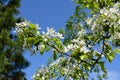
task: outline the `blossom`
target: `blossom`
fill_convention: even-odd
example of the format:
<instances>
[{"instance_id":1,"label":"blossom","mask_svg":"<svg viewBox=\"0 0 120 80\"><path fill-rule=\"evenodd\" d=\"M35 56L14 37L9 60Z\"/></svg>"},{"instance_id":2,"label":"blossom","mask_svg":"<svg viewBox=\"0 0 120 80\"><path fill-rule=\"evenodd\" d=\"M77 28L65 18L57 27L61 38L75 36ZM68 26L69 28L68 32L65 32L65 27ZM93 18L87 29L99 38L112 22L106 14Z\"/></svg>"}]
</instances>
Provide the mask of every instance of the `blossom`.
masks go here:
<instances>
[{"instance_id":1,"label":"blossom","mask_svg":"<svg viewBox=\"0 0 120 80\"><path fill-rule=\"evenodd\" d=\"M64 39L63 34L57 33L57 36L61 39L63 39L63 37Z\"/></svg>"},{"instance_id":2,"label":"blossom","mask_svg":"<svg viewBox=\"0 0 120 80\"><path fill-rule=\"evenodd\" d=\"M81 45L86 45L85 41L84 40L81 40L77 43Z\"/></svg>"},{"instance_id":3,"label":"blossom","mask_svg":"<svg viewBox=\"0 0 120 80\"><path fill-rule=\"evenodd\" d=\"M109 10L108 10L105 8L104 8L100 10L100 13L106 15L106 16L110 13Z\"/></svg>"},{"instance_id":4,"label":"blossom","mask_svg":"<svg viewBox=\"0 0 120 80\"><path fill-rule=\"evenodd\" d=\"M117 13L119 9L114 8L110 8L110 12L115 13Z\"/></svg>"},{"instance_id":5,"label":"blossom","mask_svg":"<svg viewBox=\"0 0 120 80\"><path fill-rule=\"evenodd\" d=\"M45 49L45 45L43 44L39 44L38 47L39 50Z\"/></svg>"},{"instance_id":6,"label":"blossom","mask_svg":"<svg viewBox=\"0 0 120 80\"><path fill-rule=\"evenodd\" d=\"M84 46L80 48L80 52L88 53L90 50L86 49L88 48Z\"/></svg>"},{"instance_id":7,"label":"blossom","mask_svg":"<svg viewBox=\"0 0 120 80\"><path fill-rule=\"evenodd\" d=\"M98 32L99 31L101 33L100 31L104 31L104 27L107 25L110 25L107 27L110 27L115 26L113 27L117 28L120 22L119 20L120 16L120 7L119 9L120 4L118 1L115 5L114 3L114 6L109 9L104 7L103 9L100 9L100 13L97 13L92 16L92 17L87 19L86 22L89 27L92 31ZM118 20L117 24L116 21L116 20Z\"/></svg>"},{"instance_id":8,"label":"blossom","mask_svg":"<svg viewBox=\"0 0 120 80\"><path fill-rule=\"evenodd\" d=\"M55 36L54 32L55 34L55 30L52 28L47 27L47 31L46 35L50 35L54 37Z\"/></svg>"},{"instance_id":9,"label":"blossom","mask_svg":"<svg viewBox=\"0 0 120 80\"><path fill-rule=\"evenodd\" d=\"M16 23L16 26L20 27L24 27L29 25L31 23L26 20L25 21L18 23Z\"/></svg>"},{"instance_id":10,"label":"blossom","mask_svg":"<svg viewBox=\"0 0 120 80\"><path fill-rule=\"evenodd\" d=\"M42 28L38 26L40 25L39 24L35 24L36 28L39 30Z\"/></svg>"},{"instance_id":11,"label":"blossom","mask_svg":"<svg viewBox=\"0 0 120 80\"><path fill-rule=\"evenodd\" d=\"M57 37L61 39L65 38L63 36L63 34L62 34L58 32L57 32L52 28L47 27L47 32L42 31L43 34L50 37L50 38L53 37Z\"/></svg>"},{"instance_id":12,"label":"blossom","mask_svg":"<svg viewBox=\"0 0 120 80\"><path fill-rule=\"evenodd\" d=\"M67 49L70 50L74 49L73 48L73 44L69 44L68 46L67 44Z\"/></svg>"},{"instance_id":13,"label":"blossom","mask_svg":"<svg viewBox=\"0 0 120 80\"><path fill-rule=\"evenodd\" d=\"M68 80L73 80L73 78L69 77L68 76Z\"/></svg>"},{"instance_id":14,"label":"blossom","mask_svg":"<svg viewBox=\"0 0 120 80\"><path fill-rule=\"evenodd\" d=\"M83 29L79 31L78 34L79 38L85 35L86 33L87 32Z\"/></svg>"},{"instance_id":15,"label":"blossom","mask_svg":"<svg viewBox=\"0 0 120 80\"><path fill-rule=\"evenodd\" d=\"M116 2L118 3L115 3L113 7L115 8L119 8L120 4L120 2Z\"/></svg>"},{"instance_id":16,"label":"blossom","mask_svg":"<svg viewBox=\"0 0 120 80\"><path fill-rule=\"evenodd\" d=\"M14 32L18 35L24 32L24 30L23 29L28 26L29 26L30 22L29 23L26 19L25 21L19 23L15 23L16 27L15 26L15 31Z\"/></svg>"},{"instance_id":17,"label":"blossom","mask_svg":"<svg viewBox=\"0 0 120 80\"><path fill-rule=\"evenodd\" d=\"M69 51L65 45L64 47L64 51L65 53Z\"/></svg>"},{"instance_id":18,"label":"blossom","mask_svg":"<svg viewBox=\"0 0 120 80\"><path fill-rule=\"evenodd\" d=\"M112 40L119 39L120 37L120 32L116 32L111 38Z\"/></svg>"},{"instance_id":19,"label":"blossom","mask_svg":"<svg viewBox=\"0 0 120 80\"><path fill-rule=\"evenodd\" d=\"M90 25L92 24L92 18L88 18L86 21L87 24Z\"/></svg>"},{"instance_id":20,"label":"blossom","mask_svg":"<svg viewBox=\"0 0 120 80\"><path fill-rule=\"evenodd\" d=\"M73 42L79 43L77 42L79 42L79 38L71 40Z\"/></svg>"},{"instance_id":21,"label":"blossom","mask_svg":"<svg viewBox=\"0 0 120 80\"><path fill-rule=\"evenodd\" d=\"M118 24L120 24L120 18L118 21Z\"/></svg>"}]
</instances>

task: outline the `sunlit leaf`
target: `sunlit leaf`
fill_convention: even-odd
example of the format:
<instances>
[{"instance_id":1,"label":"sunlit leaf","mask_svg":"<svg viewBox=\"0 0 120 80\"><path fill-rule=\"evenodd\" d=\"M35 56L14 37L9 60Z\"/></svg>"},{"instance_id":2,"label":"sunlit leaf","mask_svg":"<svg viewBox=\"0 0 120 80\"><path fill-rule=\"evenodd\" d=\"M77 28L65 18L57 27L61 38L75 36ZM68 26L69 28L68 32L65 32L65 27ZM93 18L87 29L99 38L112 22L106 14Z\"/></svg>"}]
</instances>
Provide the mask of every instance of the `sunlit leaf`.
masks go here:
<instances>
[{"instance_id":1,"label":"sunlit leaf","mask_svg":"<svg viewBox=\"0 0 120 80\"><path fill-rule=\"evenodd\" d=\"M117 48L116 47L113 51L118 54L120 54L120 49Z\"/></svg>"},{"instance_id":2,"label":"sunlit leaf","mask_svg":"<svg viewBox=\"0 0 120 80\"><path fill-rule=\"evenodd\" d=\"M53 50L53 59L56 60L57 58L57 51L55 50Z\"/></svg>"}]
</instances>

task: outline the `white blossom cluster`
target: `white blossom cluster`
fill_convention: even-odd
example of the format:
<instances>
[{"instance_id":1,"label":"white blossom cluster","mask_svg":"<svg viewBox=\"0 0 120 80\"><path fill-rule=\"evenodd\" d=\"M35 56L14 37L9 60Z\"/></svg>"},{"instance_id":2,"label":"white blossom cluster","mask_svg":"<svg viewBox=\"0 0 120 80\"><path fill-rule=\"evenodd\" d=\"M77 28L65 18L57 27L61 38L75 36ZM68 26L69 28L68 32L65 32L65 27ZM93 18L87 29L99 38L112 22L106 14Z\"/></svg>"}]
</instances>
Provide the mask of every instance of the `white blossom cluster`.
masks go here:
<instances>
[{"instance_id":1,"label":"white blossom cluster","mask_svg":"<svg viewBox=\"0 0 120 80\"><path fill-rule=\"evenodd\" d=\"M47 32L43 32L45 31L41 32L45 35L51 37L49 38L53 37L57 37L61 39L65 38L63 36L63 34L61 34L58 32L57 32L52 28L47 27Z\"/></svg>"},{"instance_id":2,"label":"white blossom cluster","mask_svg":"<svg viewBox=\"0 0 120 80\"><path fill-rule=\"evenodd\" d=\"M92 18L88 18L86 21L86 22L89 26L91 29L92 30L97 32L98 31L105 31L103 30L106 25L110 25L108 26L110 27L114 26L116 29L119 25L120 27L120 2L117 2L116 5L115 3L113 7L109 9L105 8L101 9L99 14L92 15L94 16Z\"/></svg>"},{"instance_id":3,"label":"white blossom cluster","mask_svg":"<svg viewBox=\"0 0 120 80\"><path fill-rule=\"evenodd\" d=\"M86 31L82 29L83 30L79 31L77 36L79 37L70 41L72 41L72 44L70 44L64 47L64 52L66 52L77 49L80 49L80 52L87 53L91 50L88 50L87 46L86 48L86 43L85 42L83 38L82 40L82 35L83 37L86 33Z\"/></svg>"},{"instance_id":4,"label":"white blossom cluster","mask_svg":"<svg viewBox=\"0 0 120 80\"><path fill-rule=\"evenodd\" d=\"M86 44L84 40L85 39L81 39L83 35L84 36L86 33L87 32L83 29L79 31L77 36L79 37L77 39L73 39L72 42L73 43L66 46L64 46L64 52L68 52L75 49L79 48L80 50L80 52L84 52L85 53L89 52L89 51L86 46ZM62 39L64 38L62 33L61 35L59 32L57 32L52 28L47 27L47 32L43 32L45 31L41 32L43 33L42 37L44 40L45 41L49 41L47 40L54 37ZM26 21L25 22L17 23L16 24L16 28L15 28L17 33L21 33L22 35L24 28L25 28L30 25L30 22ZM25 37L25 41L24 44L25 42L24 46L27 44L26 39ZM36 26L38 30L38 25L36 25ZM38 31L37 32L38 34Z\"/></svg>"},{"instance_id":5,"label":"white blossom cluster","mask_svg":"<svg viewBox=\"0 0 120 80\"><path fill-rule=\"evenodd\" d=\"M16 23L15 31L14 32L18 35L21 33L23 33L23 29L27 26L29 26L30 22L29 23L26 19L24 22Z\"/></svg>"},{"instance_id":6,"label":"white blossom cluster","mask_svg":"<svg viewBox=\"0 0 120 80\"><path fill-rule=\"evenodd\" d=\"M15 31L14 32L18 34L16 35L23 34L25 28L29 28L30 24L31 24L30 21L25 20L25 21L18 23L16 23ZM35 26L38 31L36 33L38 36L40 34L39 31L41 28L40 29L39 24L35 24Z\"/></svg>"},{"instance_id":7,"label":"white blossom cluster","mask_svg":"<svg viewBox=\"0 0 120 80\"><path fill-rule=\"evenodd\" d=\"M45 67L43 64L41 68L42 69L37 69L36 73L32 76L32 80L38 80L41 76L42 74L42 80L45 80L45 77L44 77L46 73L49 73L48 67Z\"/></svg>"},{"instance_id":8,"label":"white blossom cluster","mask_svg":"<svg viewBox=\"0 0 120 80\"><path fill-rule=\"evenodd\" d=\"M32 79L35 80L42 78L40 79L44 80L48 79L46 77L46 75L49 75L49 78L52 74L50 73L55 72L54 70L56 69L58 72L58 74L60 70L64 75L68 75L73 73L75 68L77 68L77 64L75 64L75 65L70 62L71 58L60 57L60 58L55 61L48 66L49 67L43 66L42 65L41 69L37 69L36 73L32 76ZM70 77L72 76L68 76L67 80L74 80ZM67 66L64 66L64 62L65 64Z\"/></svg>"},{"instance_id":9,"label":"white blossom cluster","mask_svg":"<svg viewBox=\"0 0 120 80\"><path fill-rule=\"evenodd\" d=\"M101 12L99 13L94 15L90 18L87 19L86 22L89 27L93 33L96 32L96 34L100 33L98 34L104 34L105 30L109 31L107 33L111 35L109 40L115 42L120 39L120 2L118 2L114 4L113 7L109 8L105 8L105 7L99 11Z\"/></svg>"},{"instance_id":10,"label":"white blossom cluster","mask_svg":"<svg viewBox=\"0 0 120 80\"><path fill-rule=\"evenodd\" d=\"M42 33L44 34L41 34L39 30L41 29L38 24L32 24L32 23L28 22L26 19L24 22L16 23L15 32L18 36L22 34L24 38L24 44L23 44L23 47L26 47L28 44L27 44L27 38L29 38L29 36L26 37L25 35L33 34L33 35L38 36L40 35L42 36L43 41L46 41L46 42L52 38L55 37L57 38L63 39L64 37L63 37L63 34L60 33L55 31L53 28L49 28L49 27L47 27L47 32L45 32L43 31ZM34 28L33 28L33 30L32 30L32 26L30 30L31 23L33 27L35 27L36 29L35 31ZM39 49L41 49L41 45L38 46ZM31 32L27 34L26 31ZM36 52L36 48L34 50ZM43 44L42 47L44 47ZM36 30L38 30L36 31Z\"/></svg>"}]
</instances>

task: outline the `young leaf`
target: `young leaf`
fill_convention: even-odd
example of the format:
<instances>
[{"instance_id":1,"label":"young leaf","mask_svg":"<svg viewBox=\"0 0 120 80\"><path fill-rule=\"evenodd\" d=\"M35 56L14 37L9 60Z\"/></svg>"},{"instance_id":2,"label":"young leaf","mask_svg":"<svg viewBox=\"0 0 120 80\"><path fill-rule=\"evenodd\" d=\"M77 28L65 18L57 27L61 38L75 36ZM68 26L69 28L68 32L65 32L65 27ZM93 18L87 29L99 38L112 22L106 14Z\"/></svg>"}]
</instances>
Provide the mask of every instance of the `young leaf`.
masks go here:
<instances>
[{"instance_id":1,"label":"young leaf","mask_svg":"<svg viewBox=\"0 0 120 80\"><path fill-rule=\"evenodd\" d=\"M80 56L81 59L83 59L87 58L87 55L83 54L85 55Z\"/></svg>"},{"instance_id":2,"label":"young leaf","mask_svg":"<svg viewBox=\"0 0 120 80\"><path fill-rule=\"evenodd\" d=\"M36 28L36 26L34 24L30 23L29 27L30 25L30 28L35 30Z\"/></svg>"},{"instance_id":3,"label":"young leaf","mask_svg":"<svg viewBox=\"0 0 120 80\"><path fill-rule=\"evenodd\" d=\"M53 59L56 60L57 58L57 51L55 50L53 50Z\"/></svg>"},{"instance_id":4,"label":"young leaf","mask_svg":"<svg viewBox=\"0 0 120 80\"><path fill-rule=\"evenodd\" d=\"M60 44L61 42L59 38L54 38L56 37L52 38L52 39L56 44Z\"/></svg>"},{"instance_id":5,"label":"young leaf","mask_svg":"<svg viewBox=\"0 0 120 80\"><path fill-rule=\"evenodd\" d=\"M45 49L45 45L43 44L42 44L38 46L38 48L40 52L41 56L43 54Z\"/></svg>"},{"instance_id":6,"label":"young leaf","mask_svg":"<svg viewBox=\"0 0 120 80\"><path fill-rule=\"evenodd\" d=\"M104 65L104 62L101 62L99 63L102 70L103 71L106 73L107 73L107 71Z\"/></svg>"},{"instance_id":7,"label":"young leaf","mask_svg":"<svg viewBox=\"0 0 120 80\"><path fill-rule=\"evenodd\" d=\"M120 54L120 49L117 48L112 51L118 54Z\"/></svg>"},{"instance_id":8,"label":"young leaf","mask_svg":"<svg viewBox=\"0 0 120 80\"><path fill-rule=\"evenodd\" d=\"M109 53L111 54L106 55L107 60L110 62L112 62L115 56L113 52Z\"/></svg>"}]
</instances>

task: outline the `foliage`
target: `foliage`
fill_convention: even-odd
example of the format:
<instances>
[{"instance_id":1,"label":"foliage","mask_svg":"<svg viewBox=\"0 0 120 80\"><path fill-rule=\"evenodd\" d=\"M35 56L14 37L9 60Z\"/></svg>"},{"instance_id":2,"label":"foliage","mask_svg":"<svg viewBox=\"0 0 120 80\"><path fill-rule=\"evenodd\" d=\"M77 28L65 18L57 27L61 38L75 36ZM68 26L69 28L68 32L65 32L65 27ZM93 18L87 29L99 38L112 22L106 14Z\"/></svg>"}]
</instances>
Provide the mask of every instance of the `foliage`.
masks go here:
<instances>
[{"instance_id":1,"label":"foliage","mask_svg":"<svg viewBox=\"0 0 120 80\"><path fill-rule=\"evenodd\" d=\"M47 28L47 32L38 32L40 31L38 26L33 24L34 23L26 22L17 23L16 32L18 38L24 41L24 48L29 49L34 52L31 54L35 54L38 50L42 56L43 55L45 51L52 49L53 53L53 60L51 60L51 63L47 66L43 66L39 69L36 72L33 76L32 80L40 80L55 79L59 79L61 78L65 80L88 80L89 78L90 73L96 73L99 80L102 80L103 78L107 79L107 71L104 65L107 62L111 63L112 62L114 58L116 53L120 53L120 48L119 50L120 42L120 29L120 3L119 1L107 0L94 0L96 1L88 0L76 0L76 3L81 5L77 5L76 10L74 14L68 21L66 28L66 33L64 38L60 32L56 32L53 28ZM101 76L100 74L102 70L103 74Z\"/></svg>"},{"instance_id":2,"label":"foliage","mask_svg":"<svg viewBox=\"0 0 120 80\"><path fill-rule=\"evenodd\" d=\"M20 22L20 18L17 18L16 16L19 12L18 7L19 9L20 4L20 0L0 0L0 80L21 80L21 78L25 78L25 73L21 70L29 66L29 62L24 58L22 52L23 54L23 43L14 35L13 30L15 26L16 21L17 22Z\"/></svg>"}]
</instances>

